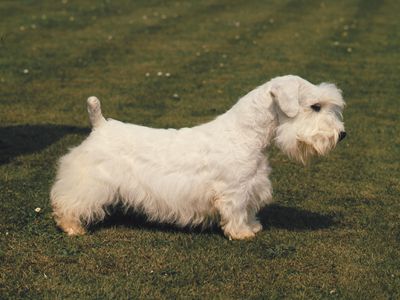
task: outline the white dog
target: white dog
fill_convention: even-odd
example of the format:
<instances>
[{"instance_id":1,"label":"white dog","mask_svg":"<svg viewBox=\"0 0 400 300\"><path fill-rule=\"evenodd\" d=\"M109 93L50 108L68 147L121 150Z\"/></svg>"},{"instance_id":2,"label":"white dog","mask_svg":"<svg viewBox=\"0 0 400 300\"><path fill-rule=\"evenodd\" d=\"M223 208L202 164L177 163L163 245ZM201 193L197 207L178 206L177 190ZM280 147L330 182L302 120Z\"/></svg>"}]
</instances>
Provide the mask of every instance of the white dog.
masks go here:
<instances>
[{"instance_id":1,"label":"white dog","mask_svg":"<svg viewBox=\"0 0 400 300\"><path fill-rule=\"evenodd\" d=\"M176 224L180 226L201 225L205 226L218 221L226 236L231 239L243 239L252 237L263 228L256 216L259 209L271 202L272 188L268 177L270 170L264 151L273 138L277 146L290 157L304 163L311 155L323 155L333 148L345 135L341 114L344 104L340 90L332 84L325 83L314 85L297 76L289 75L275 78L258 87L239 100L230 110L208 123L191 128L173 129L156 129L104 119L101 113L99 100L93 96L88 99L88 109L93 130L86 140L60 159L57 177L51 191L51 198L55 219L59 227L70 235L84 234L84 225L104 219L107 207L120 203L127 208L142 212L151 220Z\"/></svg>"}]
</instances>

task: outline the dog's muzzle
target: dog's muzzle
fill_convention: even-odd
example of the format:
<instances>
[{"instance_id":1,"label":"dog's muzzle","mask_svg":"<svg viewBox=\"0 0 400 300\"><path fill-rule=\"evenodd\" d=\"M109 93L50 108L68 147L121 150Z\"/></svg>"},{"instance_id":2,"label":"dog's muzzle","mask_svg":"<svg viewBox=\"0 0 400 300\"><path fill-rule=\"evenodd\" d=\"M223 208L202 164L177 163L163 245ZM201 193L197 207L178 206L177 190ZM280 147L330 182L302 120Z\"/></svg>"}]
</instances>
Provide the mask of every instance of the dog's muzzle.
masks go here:
<instances>
[{"instance_id":1,"label":"dog's muzzle","mask_svg":"<svg viewBox=\"0 0 400 300\"><path fill-rule=\"evenodd\" d=\"M339 141L343 140L346 136L347 135L346 132L342 131L339 133Z\"/></svg>"}]
</instances>

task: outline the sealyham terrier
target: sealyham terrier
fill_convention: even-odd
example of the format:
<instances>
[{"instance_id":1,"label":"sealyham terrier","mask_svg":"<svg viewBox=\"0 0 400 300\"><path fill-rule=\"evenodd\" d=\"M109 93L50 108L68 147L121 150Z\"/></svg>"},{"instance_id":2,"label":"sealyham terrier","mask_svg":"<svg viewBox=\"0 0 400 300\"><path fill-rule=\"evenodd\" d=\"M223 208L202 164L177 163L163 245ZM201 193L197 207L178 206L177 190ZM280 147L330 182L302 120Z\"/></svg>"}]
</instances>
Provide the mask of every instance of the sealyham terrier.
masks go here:
<instances>
[{"instance_id":1,"label":"sealyham terrier","mask_svg":"<svg viewBox=\"0 0 400 300\"><path fill-rule=\"evenodd\" d=\"M326 83L315 85L297 76L290 75L275 78L255 89L243 97L229 110L212 121L192 128L170 129L155 129L104 118L101 112L99 99L92 97L87 100L89 116L93 129L88 138L60 159L57 176L50 195L55 219L58 226L69 235L85 234L85 225L104 219L108 207L121 203L126 209L133 209L143 213L152 221L173 223L179 226L207 226L217 221L228 239L244 239L253 237L263 228L257 217L257 212L272 201L272 188L269 178L270 168L263 151L273 142L292 159L305 163L310 156L327 154L346 135L342 119L343 100L340 91L334 84Z\"/></svg>"}]
</instances>

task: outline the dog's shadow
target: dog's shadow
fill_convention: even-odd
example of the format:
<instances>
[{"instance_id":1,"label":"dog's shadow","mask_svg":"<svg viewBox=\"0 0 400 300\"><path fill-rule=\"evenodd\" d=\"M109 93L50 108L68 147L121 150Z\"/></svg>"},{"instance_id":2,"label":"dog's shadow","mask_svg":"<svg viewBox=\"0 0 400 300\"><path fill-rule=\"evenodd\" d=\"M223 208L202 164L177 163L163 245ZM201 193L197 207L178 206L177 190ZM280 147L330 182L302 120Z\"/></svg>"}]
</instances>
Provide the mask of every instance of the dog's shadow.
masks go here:
<instances>
[{"instance_id":1,"label":"dog's shadow","mask_svg":"<svg viewBox=\"0 0 400 300\"><path fill-rule=\"evenodd\" d=\"M94 223L89 226L88 230L93 233L104 229L117 228L122 228L139 229L143 230L156 232L156 231L176 233L180 232L183 233L217 233L219 229L215 226L208 228L204 229L198 226L192 227L178 227L171 224L155 222L149 221L145 215L134 211L124 212L123 208L118 206L113 208L108 209L109 213L106 217L102 222Z\"/></svg>"},{"instance_id":2,"label":"dog's shadow","mask_svg":"<svg viewBox=\"0 0 400 300\"><path fill-rule=\"evenodd\" d=\"M338 217L335 213L323 214L303 209L292 207L286 207L278 204L274 204L264 208L260 211L258 216L265 230L272 228L285 229L291 231L308 231L324 229L337 225L339 222Z\"/></svg>"},{"instance_id":3,"label":"dog's shadow","mask_svg":"<svg viewBox=\"0 0 400 300\"><path fill-rule=\"evenodd\" d=\"M66 135L71 134L87 134L90 132L88 128L50 124L41 124L39 125L20 125L0 127L0 164L5 164L9 162L14 158L23 155L35 153L39 152L56 142Z\"/></svg>"},{"instance_id":4,"label":"dog's shadow","mask_svg":"<svg viewBox=\"0 0 400 300\"><path fill-rule=\"evenodd\" d=\"M337 225L339 222L335 214L322 214L292 207L286 207L278 204L274 204L264 208L259 212L258 216L263 226L264 230L269 230L274 228L292 231L310 231L324 229ZM103 229L121 227L128 228L141 229L149 231L179 232L186 233L200 233L223 234L219 227L215 225L210 228L204 229L200 227L188 228L180 228L173 225L149 222L144 215L136 213L125 213L120 209L116 209L102 222L93 225L88 229L93 232Z\"/></svg>"}]
</instances>

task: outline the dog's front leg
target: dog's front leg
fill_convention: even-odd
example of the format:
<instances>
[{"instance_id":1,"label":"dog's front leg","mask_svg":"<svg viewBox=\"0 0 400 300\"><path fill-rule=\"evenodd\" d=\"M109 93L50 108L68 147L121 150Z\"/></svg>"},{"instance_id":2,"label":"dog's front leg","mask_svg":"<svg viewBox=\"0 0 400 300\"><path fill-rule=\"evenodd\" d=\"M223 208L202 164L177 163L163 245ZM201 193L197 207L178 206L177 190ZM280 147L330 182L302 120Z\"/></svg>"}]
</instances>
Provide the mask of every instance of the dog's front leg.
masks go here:
<instances>
[{"instance_id":1,"label":"dog's front leg","mask_svg":"<svg viewBox=\"0 0 400 300\"><path fill-rule=\"evenodd\" d=\"M247 199L245 195L239 195L234 195L226 196L222 197L216 201L216 206L219 212L221 219L220 225L224 233L229 239L233 239L237 240L253 238L257 230L252 229L252 221L248 214L247 207Z\"/></svg>"}]
</instances>

